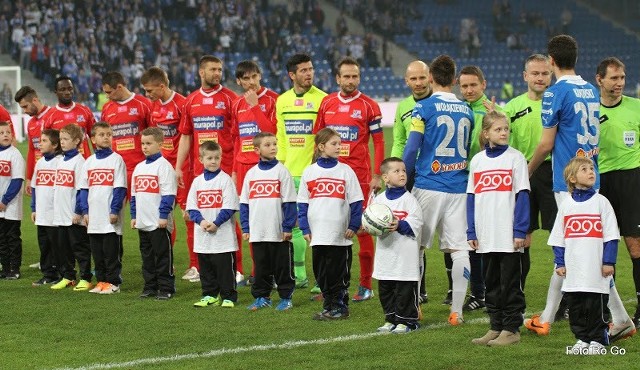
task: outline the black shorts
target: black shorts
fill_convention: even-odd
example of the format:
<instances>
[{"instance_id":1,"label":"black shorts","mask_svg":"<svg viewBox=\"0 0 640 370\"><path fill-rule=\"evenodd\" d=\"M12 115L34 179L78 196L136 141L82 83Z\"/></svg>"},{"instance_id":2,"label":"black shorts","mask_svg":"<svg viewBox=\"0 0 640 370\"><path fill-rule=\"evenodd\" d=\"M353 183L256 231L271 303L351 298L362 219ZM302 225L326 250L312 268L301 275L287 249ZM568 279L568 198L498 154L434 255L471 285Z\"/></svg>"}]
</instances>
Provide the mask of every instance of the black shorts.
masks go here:
<instances>
[{"instance_id":1,"label":"black shorts","mask_svg":"<svg viewBox=\"0 0 640 370\"><path fill-rule=\"evenodd\" d=\"M542 229L550 231L553 227L557 211L557 205L554 197L553 186L553 177L551 161L544 161L530 178L531 193L530 194L530 222L529 233L538 229Z\"/></svg>"},{"instance_id":2,"label":"black shorts","mask_svg":"<svg viewBox=\"0 0 640 370\"><path fill-rule=\"evenodd\" d=\"M610 202L614 210L622 236L635 237L640 236L640 196L637 195L640 188L640 168L628 170L618 170L605 173L600 175L600 194L604 195Z\"/></svg>"}]
</instances>

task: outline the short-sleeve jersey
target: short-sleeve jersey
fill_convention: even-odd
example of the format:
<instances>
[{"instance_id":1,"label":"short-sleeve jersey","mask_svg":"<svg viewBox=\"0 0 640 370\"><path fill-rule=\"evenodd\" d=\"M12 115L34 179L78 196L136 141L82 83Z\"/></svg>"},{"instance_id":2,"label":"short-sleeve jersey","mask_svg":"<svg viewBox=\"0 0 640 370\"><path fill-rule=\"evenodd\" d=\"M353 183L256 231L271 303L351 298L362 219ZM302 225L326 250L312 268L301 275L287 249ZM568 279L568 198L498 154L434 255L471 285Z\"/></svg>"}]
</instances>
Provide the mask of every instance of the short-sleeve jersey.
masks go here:
<instances>
[{"instance_id":1,"label":"short-sleeve jersey","mask_svg":"<svg viewBox=\"0 0 640 370\"><path fill-rule=\"evenodd\" d=\"M469 147L470 134L474 123L473 112L467 104L461 101L452 93L435 92L432 96L417 103L412 114L412 125L411 132L419 132L422 136L422 142L416 164L415 181L415 187L422 189L451 193L465 193L467 185L467 158Z\"/></svg>"},{"instance_id":2,"label":"short-sleeve jersey","mask_svg":"<svg viewBox=\"0 0 640 370\"><path fill-rule=\"evenodd\" d=\"M601 150L598 157L598 162L600 173L604 173L616 170L623 170L634 169L640 167L640 145L639 141L640 129L640 100L626 96L622 96L622 100L616 105L611 107L600 105L600 141L599 146Z\"/></svg>"},{"instance_id":3,"label":"short-sleeve jersey","mask_svg":"<svg viewBox=\"0 0 640 370\"><path fill-rule=\"evenodd\" d=\"M419 263L421 259L420 252L421 229L423 224L422 210L417 200L410 192L406 192L397 199L389 200L384 192L377 196L372 202L387 205L393 212L396 218L407 222L416 236L412 237L393 232L377 237L373 272L372 277L378 280L409 281L417 281L421 278Z\"/></svg>"},{"instance_id":4,"label":"short-sleeve jersey","mask_svg":"<svg viewBox=\"0 0 640 370\"><path fill-rule=\"evenodd\" d=\"M99 160L94 154L87 159L82 169L82 175L80 185L80 189L88 189L89 222L87 226L87 234L100 234L115 233L122 236L122 210L120 211L118 221L114 224L110 223L111 204L113 197L113 188L127 188L127 174L125 162L121 156L114 152L105 158Z\"/></svg>"},{"instance_id":5,"label":"short-sleeve jersey","mask_svg":"<svg viewBox=\"0 0 640 370\"><path fill-rule=\"evenodd\" d=\"M56 180L56 172L58 163L61 159L61 156L57 156L47 161L43 156L36 163L34 171L34 176L32 177L30 186L34 189L36 197L35 208L36 215L35 224L39 226L54 226L54 215L57 211L57 207L54 208L54 188Z\"/></svg>"},{"instance_id":6,"label":"short-sleeve jersey","mask_svg":"<svg viewBox=\"0 0 640 370\"><path fill-rule=\"evenodd\" d=\"M59 104L51 108L51 113L46 121L44 125L44 129L53 129L60 130L65 126L72 123L77 125L82 129L83 135L82 145L79 148L80 153L87 159L91 154L89 143L91 130L96 121L92 111L87 107L78 103L72 102L71 106L65 107L60 106Z\"/></svg>"},{"instance_id":7,"label":"short-sleeve jersey","mask_svg":"<svg viewBox=\"0 0 640 370\"><path fill-rule=\"evenodd\" d=\"M354 171L347 164L339 163L333 168L324 168L315 163L305 169L302 175L297 199L298 203L308 203L308 221L311 232L311 246L318 245L345 246L352 245L352 240L343 237L349 226L350 214L350 204L364 199L359 183Z\"/></svg>"},{"instance_id":8,"label":"short-sleeve jersey","mask_svg":"<svg viewBox=\"0 0 640 370\"><path fill-rule=\"evenodd\" d=\"M600 131L599 115L600 105L598 91L590 84L577 75L560 77L556 83L547 89L543 95L541 116L544 128L558 127L552 152L553 186L553 192L568 191L563 176L563 171L570 159L577 156L585 156L593 159L596 173L596 181L594 188L599 190L598 149Z\"/></svg>"},{"instance_id":9,"label":"short-sleeve jersey","mask_svg":"<svg viewBox=\"0 0 640 370\"><path fill-rule=\"evenodd\" d=\"M55 205L55 211L53 221L54 224L60 226L69 226L73 224L72 220L75 214L76 204L76 196L79 189L80 191L80 179L85 159L80 153L67 160L62 157L58 160L56 170L55 185L53 193L53 202Z\"/></svg>"},{"instance_id":10,"label":"short-sleeve jersey","mask_svg":"<svg viewBox=\"0 0 640 370\"><path fill-rule=\"evenodd\" d=\"M508 147L506 151L496 157L488 157L485 151L477 153L470 162L467 194L474 194L475 205L474 210L475 229L479 246L478 253L501 252L514 253L513 241L514 237L514 217L517 193L524 190L530 190L529 176L526 160L522 154L514 148Z\"/></svg>"},{"instance_id":11,"label":"short-sleeve jersey","mask_svg":"<svg viewBox=\"0 0 640 370\"><path fill-rule=\"evenodd\" d=\"M528 162L530 161L541 139L543 127L542 126L541 114L542 100L531 100L526 92L512 99L502 108L509 121L510 130L509 141L509 145L523 154Z\"/></svg>"},{"instance_id":12,"label":"short-sleeve jersey","mask_svg":"<svg viewBox=\"0 0 640 370\"><path fill-rule=\"evenodd\" d=\"M26 178L30 180L32 176L36 162L42 157L40 150L40 139L44 124L52 110L50 106L45 106L43 110L35 116L30 119L27 124L27 131L28 149L26 165L27 169L26 174Z\"/></svg>"},{"instance_id":13,"label":"short-sleeve jersey","mask_svg":"<svg viewBox=\"0 0 640 370\"><path fill-rule=\"evenodd\" d=\"M310 165L313 157L314 143L313 129L321 102L327 94L315 86L311 87L306 93L298 95L292 88L279 96L276 103L278 159L284 164L294 177L300 177L305 168Z\"/></svg>"},{"instance_id":14,"label":"short-sleeve jersey","mask_svg":"<svg viewBox=\"0 0 640 370\"><path fill-rule=\"evenodd\" d=\"M179 131L179 127L184 103L186 98L178 93L172 92L171 96L164 102L159 99L152 102L151 111L151 117L150 126L159 128L163 131L164 139L162 146L162 156L174 167L176 165L179 141L181 136Z\"/></svg>"},{"instance_id":15,"label":"short-sleeve jersey","mask_svg":"<svg viewBox=\"0 0 640 370\"><path fill-rule=\"evenodd\" d=\"M13 146L7 147L7 149L0 151L0 197L5 194L12 179L24 179L25 167L25 162L19 150ZM19 191L12 201L7 204L4 212L0 212L0 218L4 218L10 220L22 220L23 214L23 189L22 185Z\"/></svg>"},{"instance_id":16,"label":"short-sleeve jersey","mask_svg":"<svg viewBox=\"0 0 640 370\"><path fill-rule=\"evenodd\" d=\"M610 289L610 277L602 277L603 249L603 242L620 239L617 222L614 211L608 200L603 196L597 193L584 202L577 202L571 197L567 197L559 206L558 213L552 230L548 240L548 245L565 248L564 258L566 270L566 276L563 283L562 290L568 292L590 292L608 294Z\"/></svg>"},{"instance_id":17,"label":"short-sleeve jersey","mask_svg":"<svg viewBox=\"0 0 640 370\"><path fill-rule=\"evenodd\" d=\"M243 96L238 97L233 103L231 110L233 133L235 140L235 162L247 165L256 164L259 162L259 155L254 151L253 138L260 132L270 132L276 135L276 101L279 95L273 91L263 87L257 92L258 98L258 105L251 107Z\"/></svg>"},{"instance_id":18,"label":"short-sleeve jersey","mask_svg":"<svg viewBox=\"0 0 640 370\"><path fill-rule=\"evenodd\" d=\"M210 222L214 221L222 209L239 210L239 199L236 188L232 181L231 177L221 170L213 179L206 180L202 174L194 179L190 188L187 200L187 211L192 210L196 210L200 212L204 219ZM221 224L215 233L210 233L205 231L198 225L194 225L194 253L213 254L237 251L238 247L235 231L235 218Z\"/></svg>"},{"instance_id":19,"label":"short-sleeve jersey","mask_svg":"<svg viewBox=\"0 0 640 370\"><path fill-rule=\"evenodd\" d=\"M218 143L222 150L222 158L221 167L224 172L231 173L233 168L233 146L231 122L231 110L232 102L238 97L235 93L227 88L220 85L207 93L201 88L188 95L185 102L179 130L182 135L192 135L192 145L191 143L193 174L202 173L204 169L203 165L198 161L200 144L206 141L213 141Z\"/></svg>"},{"instance_id":20,"label":"short-sleeve jersey","mask_svg":"<svg viewBox=\"0 0 640 370\"><path fill-rule=\"evenodd\" d=\"M381 113L379 105L372 99L361 92L356 90L352 96L342 96L340 92L334 92L324 97L320 106L314 128L314 134L326 127L333 129L340 135L341 143L339 161L348 165L356 172L362 182L369 183L371 179L371 156L369 150L369 140L371 135L378 141L383 140L381 121ZM378 153L374 166L376 173L380 173L379 166L385 156Z\"/></svg>"},{"instance_id":21,"label":"short-sleeve jersey","mask_svg":"<svg viewBox=\"0 0 640 370\"><path fill-rule=\"evenodd\" d=\"M102 113L101 120L110 124L113 132L113 151L119 154L125 162L127 170L130 174L133 171L136 165L146 159L141 148L141 137L140 132L147 128L150 124L151 112L151 103L147 98L133 93L130 97L122 101L109 101L104 105Z\"/></svg>"},{"instance_id":22,"label":"short-sleeve jersey","mask_svg":"<svg viewBox=\"0 0 640 370\"><path fill-rule=\"evenodd\" d=\"M152 231L157 229L160 216L160 207L162 196L171 195L176 195L177 189L177 182L174 173L173 167L164 157L160 157L151 163L146 163L146 160L138 164L135 169L132 176L131 196L136 198L136 228L145 231ZM173 212L169 212L167 220L167 231L172 232L174 224L173 221Z\"/></svg>"}]
</instances>

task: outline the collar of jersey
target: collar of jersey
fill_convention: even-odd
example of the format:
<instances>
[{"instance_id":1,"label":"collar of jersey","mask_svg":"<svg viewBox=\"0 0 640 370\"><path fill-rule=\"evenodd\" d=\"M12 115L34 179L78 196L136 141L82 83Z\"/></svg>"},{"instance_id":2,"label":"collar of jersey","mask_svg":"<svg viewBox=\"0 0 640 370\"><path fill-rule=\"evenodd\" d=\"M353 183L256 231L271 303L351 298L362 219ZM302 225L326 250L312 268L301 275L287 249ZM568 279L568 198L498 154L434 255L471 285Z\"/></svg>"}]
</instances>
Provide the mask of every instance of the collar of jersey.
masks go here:
<instances>
[{"instance_id":1,"label":"collar of jersey","mask_svg":"<svg viewBox=\"0 0 640 370\"><path fill-rule=\"evenodd\" d=\"M37 115L37 119L43 118L42 117L51 107L48 106L44 106L43 110Z\"/></svg>"},{"instance_id":2,"label":"collar of jersey","mask_svg":"<svg viewBox=\"0 0 640 370\"><path fill-rule=\"evenodd\" d=\"M162 156L162 154L163 153L159 152L157 153L156 153L146 157L145 163L149 164L152 163Z\"/></svg>"},{"instance_id":3,"label":"collar of jersey","mask_svg":"<svg viewBox=\"0 0 640 370\"><path fill-rule=\"evenodd\" d=\"M262 160L259 161L258 166L261 170L268 170L272 168L277 165L279 161L277 159L273 159L273 160L266 161Z\"/></svg>"},{"instance_id":4,"label":"collar of jersey","mask_svg":"<svg viewBox=\"0 0 640 370\"><path fill-rule=\"evenodd\" d=\"M406 188L402 187L387 187L385 191L385 196L390 200L394 200L399 198L406 192Z\"/></svg>"},{"instance_id":5,"label":"collar of jersey","mask_svg":"<svg viewBox=\"0 0 640 370\"><path fill-rule=\"evenodd\" d=\"M589 200L596 193L595 189L591 188L585 189L577 189L577 188L572 191L571 195L573 199L577 202L583 202Z\"/></svg>"},{"instance_id":6,"label":"collar of jersey","mask_svg":"<svg viewBox=\"0 0 640 370\"><path fill-rule=\"evenodd\" d=\"M67 108L63 107L59 104L56 105L56 109L65 112L69 112L73 110L76 104L75 102L72 102L70 106Z\"/></svg>"},{"instance_id":7,"label":"collar of jersey","mask_svg":"<svg viewBox=\"0 0 640 370\"><path fill-rule=\"evenodd\" d=\"M169 98L165 101L161 101L161 105L165 105L169 103L174 99L176 92L174 91L173 90Z\"/></svg>"},{"instance_id":8,"label":"collar of jersey","mask_svg":"<svg viewBox=\"0 0 640 370\"><path fill-rule=\"evenodd\" d=\"M206 181L208 181L214 179L221 171L220 167L218 170L214 171L210 171L206 169L204 170L203 174Z\"/></svg>"},{"instance_id":9,"label":"collar of jersey","mask_svg":"<svg viewBox=\"0 0 640 370\"><path fill-rule=\"evenodd\" d=\"M318 157L317 162L318 165L323 168L331 168L335 167L338 163L338 161L336 158L324 157Z\"/></svg>"},{"instance_id":10,"label":"collar of jersey","mask_svg":"<svg viewBox=\"0 0 640 370\"><path fill-rule=\"evenodd\" d=\"M355 92L350 95L346 96L343 96L341 92L339 92L337 93L338 97L339 100L344 103L348 103L360 97L361 93L360 91L356 90Z\"/></svg>"},{"instance_id":11,"label":"collar of jersey","mask_svg":"<svg viewBox=\"0 0 640 370\"><path fill-rule=\"evenodd\" d=\"M205 96L209 97L212 96L218 92L222 90L223 87L220 83L217 88L213 88L213 90L209 92L205 92L205 91L201 86L200 91L200 93Z\"/></svg>"},{"instance_id":12,"label":"collar of jersey","mask_svg":"<svg viewBox=\"0 0 640 370\"><path fill-rule=\"evenodd\" d=\"M64 161L67 161L73 158L77 155L79 154L79 152L77 148L75 148L68 151L64 152L63 151L64 157Z\"/></svg>"},{"instance_id":13,"label":"collar of jersey","mask_svg":"<svg viewBox=\"0 0 640 370\"><path fill-rule=\"evenodd\" d=\"M110 148L106 148L102 149L97 149L95 150L95 154L97 159L103 159L107 157L113 153L112 149Z\"/></svg>"},{"instance_id":14,"label":"collar of jersey","mask_svg":"<svg viewBox=\"0 0 640 370\"><path fill-rule=\"evenodd\" d=\"M131 95L130 97L126 99L121 101L117 101L117 103L122 105L127 103L134 99L135 97L135 93L131 93Z\"/></svg>"},{"instance_id":15,"label":"collar of jersey","mask_svg":"<svg viewBox=\"0 0 640 370\"><path fill-rule=\"evenodd\" d=\"M486 153L489 158L493 158L497 157L506 151L509 146L507 145L494 145L496 146L492 147L491 148L489 144L485 144L485 149Z\"/></svg>"}]
</instances>

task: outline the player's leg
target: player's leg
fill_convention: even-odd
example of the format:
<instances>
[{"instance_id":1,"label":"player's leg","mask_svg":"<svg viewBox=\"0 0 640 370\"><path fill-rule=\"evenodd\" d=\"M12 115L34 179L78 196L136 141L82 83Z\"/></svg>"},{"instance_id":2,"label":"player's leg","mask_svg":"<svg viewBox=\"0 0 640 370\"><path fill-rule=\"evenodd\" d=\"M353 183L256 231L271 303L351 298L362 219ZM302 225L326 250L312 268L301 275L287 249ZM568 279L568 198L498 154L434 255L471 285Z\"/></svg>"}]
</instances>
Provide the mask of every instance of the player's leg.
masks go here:
<instances>
[{"instance_id":1,"label":"player's leg","mask_svg":"<svg viewBox=\"0 0 640 370\"><path fill-rule=\"evenodd\" d=\"M453 282L452 277L452 270L453 262L451 258L451 254L447 252L443 252L444 259L444 263L446 271L448 282L448 289L447 294L443 302L444 305L451 305L452 295L452 286Z\"/></svg>"},{"instance_id":2,"label":"player's leg","mask_svg":"<svg viewBox=\"0 0 640 370\"><path fill-rule=\"evenodd\" d=\"M309 283L307 275L305 260L306 255L307 243L303 236L302 231L297 226L292 229L293 258L294 264L294 270L297 288L306 288ZM299 189L300 177L293 177L296 193Z\"/></svg>"},{"instance_id":3,"label":"player's leg","mask_svg":"<svg viewBox=\"0 0 640 370\"><path fill-rule=\"evenodd\" d=\"M479 253L473 250L469 251L470 269L470 286L471 294L464 306L464 311L470 311L484 308L485 304L484 302L485 286L484 279L482 275L482 259Z\"/></svg>"},{"instance_id":4,"label":"player's leg","mask_svg":"<svg viewBox=\"0 0 640 370\"><path fill-rule=\"evenodd\" d=\"M247 173L255 164L250 164L236 163L236 188L239 197L241 195L244 183L245 178ZM242 262L242 250L243 244L239 243L243 240L238 238L239 244L239 249L236 255L239 264L238 271L243 275ZM248 243L250 253L251 261L251 271L250 276L248 279L249 283L255 275L254 266L253 252L253 248L252 243ZM236 232L240 231L240 237L242 233L238 222L236 225ZM241 285L246 285L248 281L236 281Z\"/></svg>"},{"instance_id":5,"label":"player's leg","mask_svg":"<svg viewBox=\"0 0 640 370\"><path fill-rule=\"evenodd\" d=\"M277 286L278 294L281 300L276 307L277 310L282 311L287 310L292 307L291 300L295 287L295 278L293 268L293 244L289 241L284 241L280 242L275 242L271 243L271 264L273 267L273 273Z\"/></svg>"},{"instance_id":6,"label":"player's leg","mask_svg":"<svg viewBox=\"0 0 640 370\"><path fill-rule=\"evenodd\" d=\"M421 232L422 236L420 242L420 246L423 251L422 272L421 270L422 278L420 286L420 292L424 291L426 297L426 286L424 278L426 271L426 253L425 248L430 248L439 220L439 216L430 208L437 196L437 192L430 192L430 191L418 188L413 188L412 193L418 201L423 211L423 217L424 223Z\"/></svg>"},{"instance_id":7,"label":"player's leg","mask_svg":"<svg viewBox=\"0 0 640 370\"><path fill-rule=\"evenodd\" d=\"M502 312L503 332L495 342L488 344L493 345L499 344L504 345L516 343L520 340L520 328L523 323L523 313L526 307L525 296L521 286L522 276L521 257L518 251L513 253L502 253L500 260L500 299L502 303Z\"/></svg>"},{"instance_id":8,"label":"player's leg","mask_svg":"<svg viewBox=\"0 0 640 370\"><path fill-rule=\"evenodd\" d=\"M188 214L186 214L186 203L190 187L193 180L193 174L191 170L191 164L189 161L185 161L182 171L184 186L177 189L176 202L183 211L183 216L185 220L186 232L186 239L189 258L189 265L181 279L193 282L198 282L200 278L199 273L199 259L197 254L193 251L194 243L194 223L188 218ZM176 233L174 228L174 232L172 235Z\"/></svg>"},{"instance_id":9,"label":"player's leg","mask_svg":"<svg viewBox=\"0 0 640 370\"><path fill-rule=\"evenodd\" d=\"M237 264L235 260L237 254L233 252L226 252L224 253L219 253L213 254L213 262L215 270L216 282L219 287L221 304L221 307L232 308L237 301L236 278L235 280L236 273L235 268Z\"/></svg>"},{"instance_id":10,"label":"player's leg","mask_svg":"<svg viewBox=\"0 0 640 370\"><path fill-rule=\"evenodd\" d=\"M358 289L356 293L353 297L353 301L362 301L370 299L374 296L372 289L372 278L374 254L374 247L373 238L367 232L357 233L359 245L359 250L358 254L360 266L360 276ZM364 196L363 209L368 205L368 203L370 192L370 187L368 183L360 183L361 188Z\"/></svg>"},{"instance_id":11,"label":"player's leg","mask_svg":"<svg viewBox=\"0 0 640 370\"><path fill-rule=\"evenodd\" d=\"M91 282L93 275L91 271L91 251L86 227L79 225L71 225L69 229L69 237L75 259L78 265L80 282L74 288L74 290L87 290L91 288Z\"/></svg>"},{"instance_id":12,"label":"player's leg","mask_svg":"<svg viewBox=\"0 0 640 370\"><path fill-rule=\"evenodd\" d=\"M486 306L486 310L489 317L490 329L493 331L500 332L504 329L503 322L503 305L501 301L501 297L502 295L500 282L501 278L500 273L500 253L491 252L481 254L483 261L483 272L485 276L486 292L485 298Z\"/></svg>"},{"instance_id":13,"label":"player's leg","mask_svg":"<svg viewBox=\"0 0 640 370\"><path fill-rule=\"evenodd\" d=\"M158 300L170 299L176 291L175 284L175 275L173 271L173 247L171 243L170 234L166 228L158 228L150 233L149 235L152 245L155 262L155 269L154 273L157 281L158 293Z\"/></svg>"},{"instance_id":14,"label":"player's leg","mask_svg":"<svg viewBox=\"0 0 640 370\"><path fill-rule=\"evenodd\" d=\"M270 265L269 250L269 243L265 242L254 242L254 270L255 272L253 284L251 286L251 294L257 300L248 308L252 310L256 310L271 305L270 296L271 294L273 281L271 276L273 272ZM263 299L258 301L259 297ZM267 303L263 300L268 300Z\"/></svg>"},{"instance_id":15,"label":"player's leg","mask_svg":"<svg viewBox=\"0 0 640 370\"><path fill-rule=\"evenodd\" d=\"M378 280L378 293L384 316L385 323L376 330L380 332L388 332L394 329L397 323L395 322L396 316L395 306L396 298L396 281L382 280Z\"/></svg>"},{"instance_id":16,"label":"player's leg","mask_svg":"<svg viewBox=\"0 0 640 370\"><path fill-rule=\"evenodd\" d=\"M403 332L419 329L419 309L418 290L417 281L397 281L395 289L396 293L395 298L396 325L401 324L407 328L396 328L396 332L399 332L403 329Z\"/></svg>"}]
</instances>

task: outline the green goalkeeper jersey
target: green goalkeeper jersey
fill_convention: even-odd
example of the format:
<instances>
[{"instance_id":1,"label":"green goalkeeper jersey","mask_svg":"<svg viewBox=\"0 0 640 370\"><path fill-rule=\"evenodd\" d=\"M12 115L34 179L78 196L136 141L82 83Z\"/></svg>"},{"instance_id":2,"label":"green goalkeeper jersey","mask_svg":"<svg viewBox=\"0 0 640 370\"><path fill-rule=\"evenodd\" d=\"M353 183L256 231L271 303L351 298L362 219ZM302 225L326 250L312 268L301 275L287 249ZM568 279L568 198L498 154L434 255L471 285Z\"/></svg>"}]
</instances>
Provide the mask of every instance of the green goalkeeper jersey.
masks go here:
<instances>
[{"instance_id":1,"label":"green goalkeeper jersey","mask_svg":"<svg viewBox=\"0 0 640 370\"><path fill-rule=\"evenodd\" d=\"M616 105L612 107L600 106L600 138L599 145L600 151L598 159L598 164L600 173L605 173L610 171L634 169L640 167L640 146L638 142L638 138L640 131L640 100L626 96L622 96L622 100Z\"/></svg>"},{"instance_id":2,"label":"green goalkeeper jersey","mask_svg":"<svg viewBox=\"0 0 640 370\"><path fill-rule=\"evenodd\" d=\"M527 161L530 161L541 139L543 129L541 116L542 100L533 100L529 98L527 92L512 99L503 107L503 111L509 120L510 130L509 145L521 152L525 157Z\"/></svg>"},{"instance_id":3,"label":"green goalkeeper jersey","mask_svg":"<svg viewBox=\"0 0 640 370\"><path fill-rule=\"evenodd\" d=\"M397 104L393 130L393 143L391 152L391 156L395 157L402 158L404 149L408 138L411 126L412 114L414 108L417 102L412 94Z\"/></svg>"},{"instance_id":4,"label":"green goalkeeper jersey","mask_svg":"<svg viewBox=\"0 0 640 370\"><path fill-rule=\"evenodd\" d=\"M314 140L313 129L321 102L327 94L313 85L306 93L298 95L291 89L280 95L276 102L277 134L278 158L290 172L292 176L297 177L301 176L304 169L311 164L314 148Z\"/></svg>"},{"instance_id":5,"label":"green goalkeeper jersey","mask_svg":"<svg viewBox=\"0 0 640 370\"><path fill-rule=\"evenodd\" d=\"M474 125L471 134L470 145L469 152L467 157L469 161L473 158L473 156L485 148L480 147L480 134L482 131L482 123L483 119L486 114L486 109L483 103L484 101L488 100L487 96L483 94L481 98L474 102L468 102L473 112L474 116ZM495 110L501 112L502 108L496 104Z\"/></svg>"}]
</instances>

